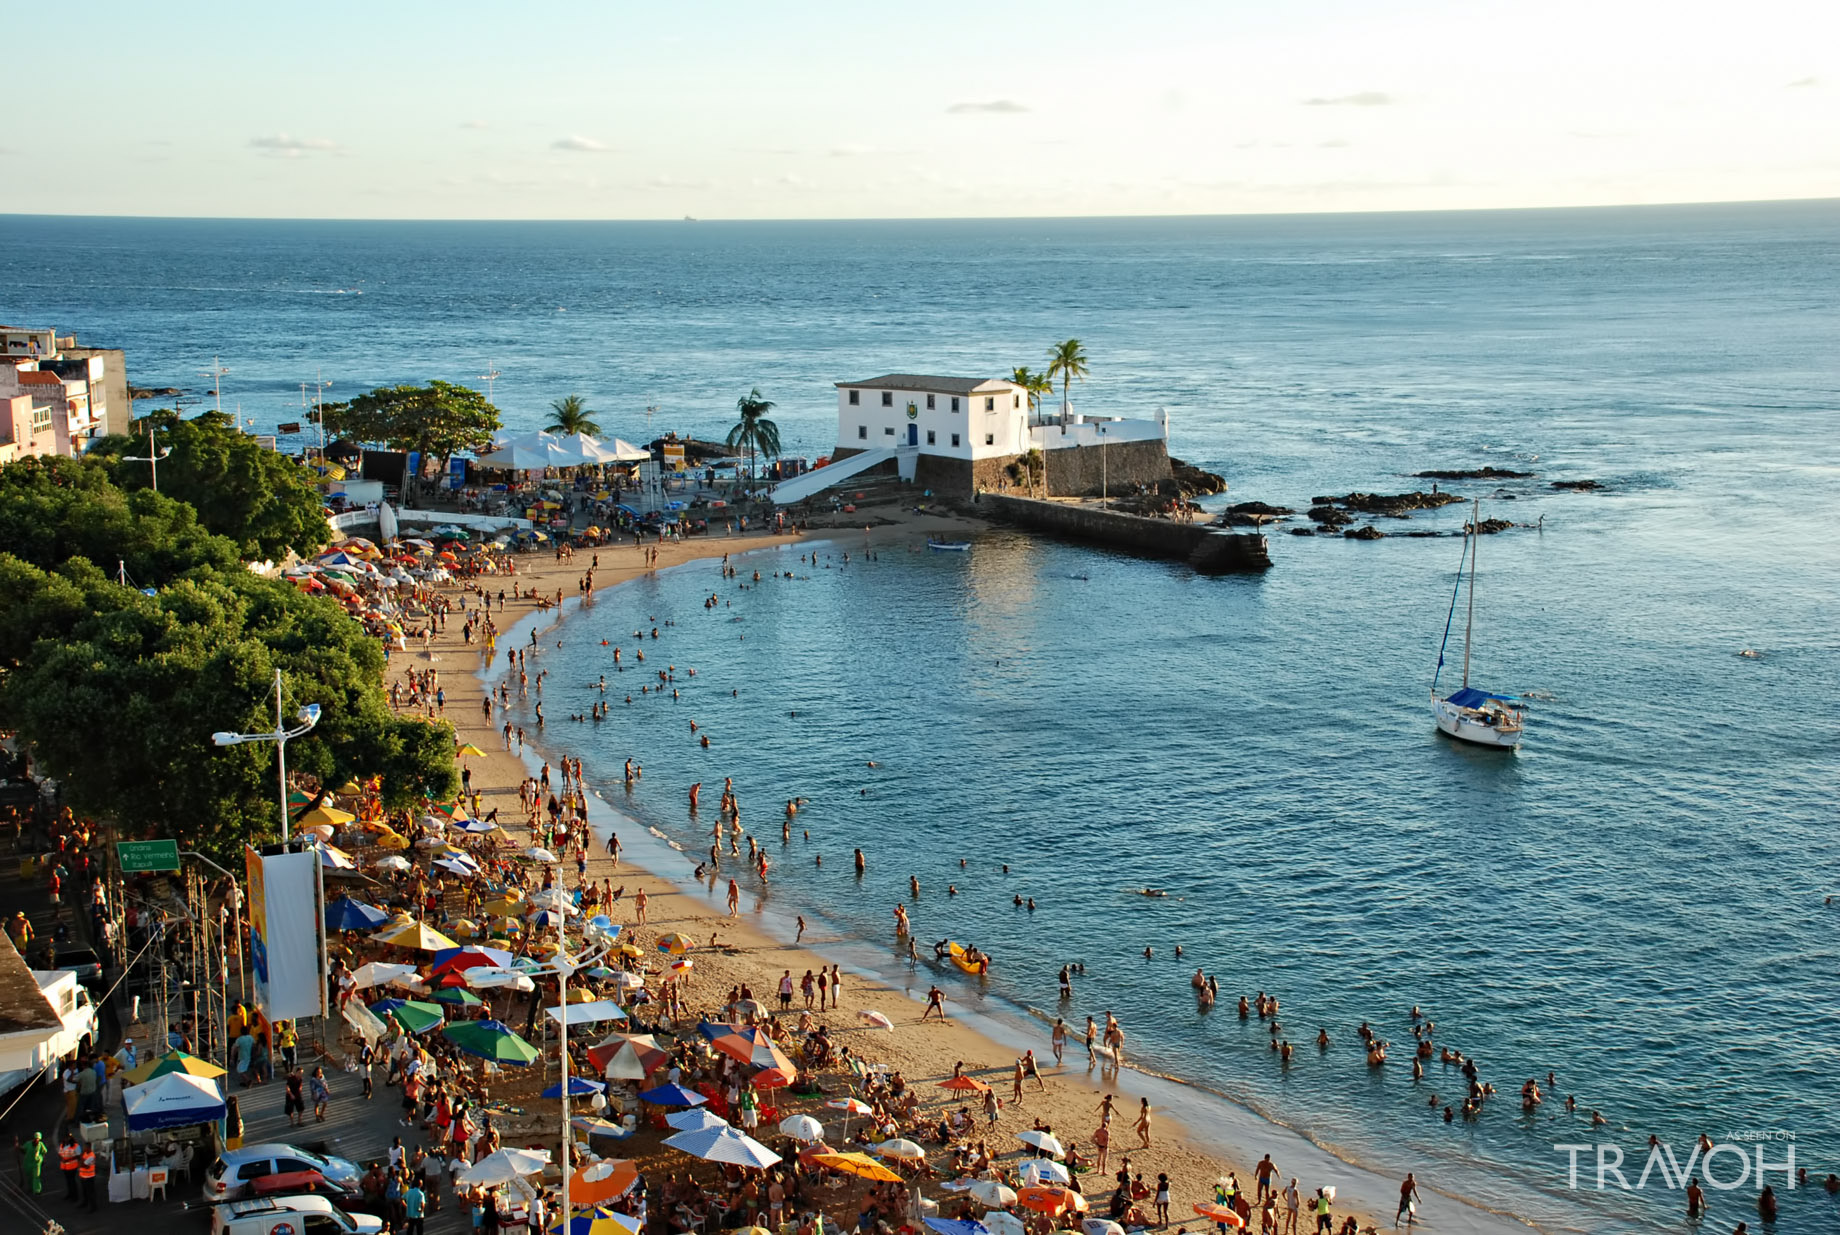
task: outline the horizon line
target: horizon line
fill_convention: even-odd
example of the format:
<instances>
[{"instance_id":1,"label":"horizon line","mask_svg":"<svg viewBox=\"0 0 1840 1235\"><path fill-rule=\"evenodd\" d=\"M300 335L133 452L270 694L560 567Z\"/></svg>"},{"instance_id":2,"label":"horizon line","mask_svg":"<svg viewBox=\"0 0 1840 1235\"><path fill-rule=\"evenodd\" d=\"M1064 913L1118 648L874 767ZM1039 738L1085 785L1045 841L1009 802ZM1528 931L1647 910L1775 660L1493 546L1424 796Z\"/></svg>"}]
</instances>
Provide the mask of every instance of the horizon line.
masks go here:
<instances>
[{"instance_id":1,"label":"horizon line","mask_svg":"<svg viewBox=\"0 0 1840 1235\"><path fill-rule=\"evenodd\" d=\"M565 217L549 218L521 216L377 216L217 215L66 213L0 211L0 218L15 219L332 223L511 223L546 224L610 223L634 224L705 223L897 223L1056 222L1166 219L1311 218L1359 216L1430 216L1683 208L1703 206L1756 206L1824 203L1840 204L1840 194L1799 197L1694 199L1677 201L1609 202L1557 205L1454 207L1415 209L1329 209L1298 211L1224 211L1127 214L1001 215L946 215L924 216L888 215L768 217L721 216Z\"/></svg>"}]
</instances>

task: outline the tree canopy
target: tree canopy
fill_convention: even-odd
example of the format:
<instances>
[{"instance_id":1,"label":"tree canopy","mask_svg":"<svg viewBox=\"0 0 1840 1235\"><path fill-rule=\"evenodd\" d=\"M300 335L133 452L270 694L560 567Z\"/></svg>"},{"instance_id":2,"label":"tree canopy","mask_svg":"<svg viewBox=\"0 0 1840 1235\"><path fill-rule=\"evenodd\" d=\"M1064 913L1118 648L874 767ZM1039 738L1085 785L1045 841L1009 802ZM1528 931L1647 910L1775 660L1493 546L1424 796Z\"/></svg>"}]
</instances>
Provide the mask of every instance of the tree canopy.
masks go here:
<instances>
[{"instance_id":1,"label":"tree canopy","mask_svg":"<svg viewBox=\"0 0 1840 1235\"><path fill-rule=\"evenodd\" d=\"M25 460L0 469L0 573L0 729L18 729L44 772L59 779L73 808L115 821L128 832L172 836L222 859L244 841L274 837L280 825L274 749L268 742L218 749L209 735L216 730L255 732L273 729L273 673L280 668L291 707L314 701L323 707L319 726L289 743L288 767L331 784L380 774L386 803L399 806L456 792L452 729L393 714L382 689L383 651L337 604L245 570L232 543L200 528L191 507L150 491L117 489L102 460ZM130 573L128 586L117 581L118 559Z\"/></svg>"},{"instance_id":2,"label":"tree canopy","mask_svg":"<svg viewBox=\"0 0 1840 1235\"><path fill-rule=\"evenodd\" d=\"M1062 420L1064 424L1068 414L1068 397L1070 385L1073 380L1084 380L1088 374L1088 359L1079 338L1070 338L1050 348L1047 375L1050 383L1058 377L1062 386Z\"/></svg>"},{"instance_id":3,"label":"tree canopy","mask_svg":"<svg viewBox=\"0 0 1840 1235\"><path fill-rule=\"evenodd\" d=\"M737 401L737 409L740 419L727 434L725 444L732 449L746 449L749 457L749 472L751 477L754 470L753 462L756 453L772 457L780 454L780 440L777 425L764 415L776 405L762 396L760 390L756 387Z\"/></svg>"},{"instance_id":4,"label":"tree canopy","mask_svg":"<svg viewBox=\"0 0 1840 1235\"><path fill-rule=\"evenodd\" d=\"M401 451L414 451L444 459L460 451L484 449L501 426L498 410L479 392L468 387L436 380L423 387L401 385L375 389L348 402L324 406L324 423L328 431Z\"/></svg>"},{"instance_id":5,"label":"tree canopy","mask_svg":"<svg viewBox=\"0 0 1840 1235\"><path fill-rule=\"evenodd\" d=\"M284 557L289 550L307 556L328 542L330 529L311 476L296 463L237 430L229 418L210 412L186 422L172 413L153 413L140 423L152 427L157 448L171 450L159 463L159 492L192 507L204 529L230 539L245 557L272 559ZM133 437L117 435L98 439L88 455L109 461L111 479L117 487L129 491L149 488L153 480L150 464L126 460L148 456L149 438L144 433Z\"/></svg>"},{"instance_id":6,"label":"tree canopy","mask_svg":"<svg viewBox=\"0 0 1840 1235\"><path fill-rule=\"evenodd\" d=\"M544 429L565 436L571 436L578 433L593 437L599 437L602 427L592 418L594 413L586 407L584 399L578 395L570 394L552 402L553 414Z\"/></svg>"}]
</instances>

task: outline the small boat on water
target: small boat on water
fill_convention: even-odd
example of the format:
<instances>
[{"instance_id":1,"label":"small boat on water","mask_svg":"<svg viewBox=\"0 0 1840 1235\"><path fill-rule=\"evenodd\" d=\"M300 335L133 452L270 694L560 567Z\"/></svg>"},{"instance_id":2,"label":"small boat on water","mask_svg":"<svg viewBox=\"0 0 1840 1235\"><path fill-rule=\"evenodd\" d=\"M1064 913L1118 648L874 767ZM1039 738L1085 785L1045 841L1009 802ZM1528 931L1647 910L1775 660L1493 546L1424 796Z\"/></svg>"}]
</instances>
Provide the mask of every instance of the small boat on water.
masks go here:
<instances>
[{"instance_id":1,"label":"small boat on water","mask_svg":"<svg viewBox=\"0 0 1840 1235\"><path fill-rule=\"evenodd\" d=\"M962 552L968 551L971 546L969 541L945 541L929 537L927 541L927 548L937 551Z\"/></svg>"},{"instance_id":2,"label":"small boat on water","mask_svg":"<svg viewBox=\"0 0 1840 1235\"><path fill-rule=\"evenodd\" d=\"M1469 680L1475 605L1476 550L1480 521L1478 500L1473 507L1472 521L1466 528L1464 548L1431 690L1431 710L1438 729L1451 737L1471 744L1500 749L1516 748L1522 740L1525 705L1515 696L1496 694L1470 685ZM1446 697L1439 697L1438 686L1458 599L1463 594L1466 567L1469 584L1461 687Z\"/></svg>"},{"instance_id":3,"label":"small boat on water","mask_svg":"<svg viewBox=\"0 0 1840 1235\"><path fill-rule=\"evenodd\" d=\"M982 977L988 973L991 963L990 957L974 948L968 949L954 941L947 944L946 953L948 959L965 973L973 976Z\"/></svg>"}]
</instances>

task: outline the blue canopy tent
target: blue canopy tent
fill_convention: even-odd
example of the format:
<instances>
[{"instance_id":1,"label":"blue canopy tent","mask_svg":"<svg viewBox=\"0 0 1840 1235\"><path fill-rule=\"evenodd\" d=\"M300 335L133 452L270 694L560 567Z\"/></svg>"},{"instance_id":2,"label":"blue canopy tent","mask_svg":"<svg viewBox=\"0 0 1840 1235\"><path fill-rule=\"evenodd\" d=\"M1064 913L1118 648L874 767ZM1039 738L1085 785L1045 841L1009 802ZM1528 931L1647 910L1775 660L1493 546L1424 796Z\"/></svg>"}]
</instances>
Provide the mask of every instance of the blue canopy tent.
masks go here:
<instances>
[{"instance_id":1,"label":"blue canopy tent","mask_svg":"<svg viewBox=\"0 0 1840 1235\"><path fill-rule=\"evenodd\" d=\"M132 1087L124 1092L123 1101L129 1132L139 1132L184 1127L222 1119L227 1108L215 1081L181 1072L169 1072L144 1084Z\"/></svg>"}]
</instances>

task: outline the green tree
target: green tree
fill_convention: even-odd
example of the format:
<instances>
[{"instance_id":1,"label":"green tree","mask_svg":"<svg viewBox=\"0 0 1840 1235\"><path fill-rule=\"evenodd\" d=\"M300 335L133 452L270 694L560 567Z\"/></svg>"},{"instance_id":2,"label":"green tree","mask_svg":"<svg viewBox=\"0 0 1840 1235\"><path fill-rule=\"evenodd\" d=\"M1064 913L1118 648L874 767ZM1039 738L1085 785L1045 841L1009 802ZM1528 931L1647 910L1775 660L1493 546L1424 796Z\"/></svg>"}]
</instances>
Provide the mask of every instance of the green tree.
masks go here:
<instances>
[{"instance_id":1,"label":"green tree","mask_svg":"<svg viewBox=\"0 0 1840 1235\"><path fill-rule=\"evenodd\" d=\"M747 449L750 481L754 475L754 462L757 453L771 458L779 455L781 447L777 425L765 416L776 404L763 398L756 386L748 395L737 400L737 409L740 419L728 433L724 443L731 449Z\"/></svg>"},{"instance_id":2,"label":"green tree","mask_svg":"<svg viewBox=\"0 0 1840 1235\"><path fill-rule=\"evenodd\" d=\"M1058 376L1062 386L1062 401L1061 422L1064 427L1069 417L1068 397L1070 383L1074 380L1084 380L1088 374L1087 357L1079 340L1073 337L1050 348L1047 376L1050 383Z\"/></svg>"},{"instance_id":3,"label":"green tree","mask_svg":"<svg viewBox=\"0 0 1840 1235\"><path fill-rule=\"evenodd\" d=\"M1023 389L1027 395L1030 409L1038 423L1041 403L1044 396L1052 392L1052 382L1046 374L1034 372L1025 366L1015 368L1012 373L1012 382Z\"/></svg>"},{"instance_id":4,"label":"green tree","mask_svg":"<svg viewBox=\"0 0 1840 1235\"><path fill-rule=\"evenodd\" d=\"M0 546L16 557L47 571L73 559L84 559L112 578L122 570L136 586L161 586L198 571L237 569L237 545L200 527L195 509L165 494L143 489L124 491L110 481L111 463L90 458L29 457L0 468Z\"/></svg>"},{"instance_id":5,"label":"green tree","mask_svg":"<svg viewBox=\"0 0 1840 1235\"><path fill-rule=\"evenodd\" d=\"M192 506L203 528L236 542L245 559L277 559L291 550L306 557L327 543L331 532L311 474L287 457L261 446L254 438L238 431L230 418L208 412L190 421L155 413L141 423L158 426L157 446L171 450L159 466L160 494ZM143 433L137 437L116 435L97 440L88 456L108 460L111 479L118 488L131 491L150 487L152 472L147 463L125 461L124 456L147 457L148 437Z\"/></svg>"},{"instance_id":6,"label":"green tree","mask_svg":"<svg viewBox=\"0 0 1840 1235\"><path fill-rule=\"evenodd\" d=\"M567 437L579 433L591 437L599 437L602 427L592 418L593 414L586 406L582 396L571 394L552 402L553 414L544 429Z\"/></svg>"},{"instance_id":7,"label":"green tree","mask_svg":"<svg viewBox=\"0 0 1840 1235\"><path fill-rule=\"evenodd\" d=\"M437 380L424 387L398 386L375 389L346 403L325 405L324 422L328 431L395 450L420 452L424 458L439 458L444 468L448 458L459 451L484 449L501 426L498 410L477 390Z\"/></svg>"}]
</instances>

